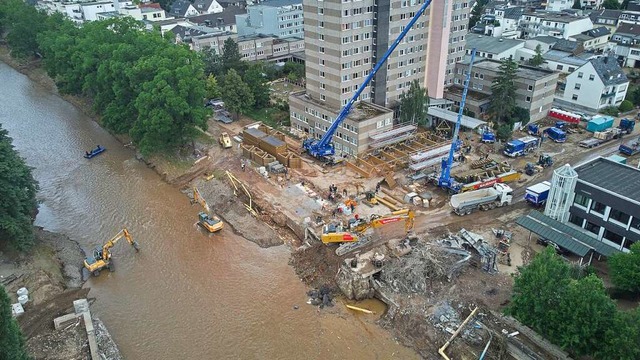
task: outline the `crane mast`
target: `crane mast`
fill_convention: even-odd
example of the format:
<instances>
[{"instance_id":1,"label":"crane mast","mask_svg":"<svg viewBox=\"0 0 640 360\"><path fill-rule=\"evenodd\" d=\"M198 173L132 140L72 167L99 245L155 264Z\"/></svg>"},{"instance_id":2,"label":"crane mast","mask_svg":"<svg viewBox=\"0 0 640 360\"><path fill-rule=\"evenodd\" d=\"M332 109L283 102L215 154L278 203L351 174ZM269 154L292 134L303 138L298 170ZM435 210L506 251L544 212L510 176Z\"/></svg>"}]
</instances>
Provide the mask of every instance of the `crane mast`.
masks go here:
<instances>
[{"instance_id":1,"label":"crane mast","mask_svg":"<svg viewBox=\"0 0 640 360\"><path fill-rule=\"evenodd\" d=\"M470 80L472 67L475 59L476 52L476 48L472 48L472 52L468 70L465 78L463 90L457 118L455 126L450 149L447 158L442 160L442 167L440 177L438 181L438 186L441 187L456 191L454 182L451 178L450 174L455 150L458 143L458 136L464 109Z\"/></svg>"},{"instance_id":2,"label":"crane mast","mask_svg":"<svg viewBox=\"0 0 640 360\"><path fill-rule=\"evenodd\" d=\"M425 2L420 8L415 15L377 63L347 103L342 109L336 119L332 124L320 140L314 138L308 139L303 142L303 148L312 156L318 158L335 155L335 150L331 140L340 125L347 117L352 107L362 92L366 88L377 72L388 59L395 49L431 3L431 0L425 0Z\"/></svg>"}]
</instances>

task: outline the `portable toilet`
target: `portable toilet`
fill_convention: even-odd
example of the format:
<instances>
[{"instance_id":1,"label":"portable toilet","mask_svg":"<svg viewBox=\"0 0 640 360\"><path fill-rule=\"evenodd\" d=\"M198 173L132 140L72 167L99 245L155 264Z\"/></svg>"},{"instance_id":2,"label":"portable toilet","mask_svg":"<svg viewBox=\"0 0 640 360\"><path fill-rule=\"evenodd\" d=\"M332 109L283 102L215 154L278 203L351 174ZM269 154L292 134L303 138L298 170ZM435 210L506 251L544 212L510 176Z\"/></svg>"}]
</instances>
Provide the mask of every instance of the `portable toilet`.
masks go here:
<instances>
[{"instance_id":1,"label":"portable toilet","mask_svg":"<svg viewBox=\"0 0 640 360\"><path fill-rule=\"evenodd\" d=\"M586 130L592 132L604 131L612 127L614 122L614 118L610 116L595 116L587 123Z\"/></svg>"}]
</instances>

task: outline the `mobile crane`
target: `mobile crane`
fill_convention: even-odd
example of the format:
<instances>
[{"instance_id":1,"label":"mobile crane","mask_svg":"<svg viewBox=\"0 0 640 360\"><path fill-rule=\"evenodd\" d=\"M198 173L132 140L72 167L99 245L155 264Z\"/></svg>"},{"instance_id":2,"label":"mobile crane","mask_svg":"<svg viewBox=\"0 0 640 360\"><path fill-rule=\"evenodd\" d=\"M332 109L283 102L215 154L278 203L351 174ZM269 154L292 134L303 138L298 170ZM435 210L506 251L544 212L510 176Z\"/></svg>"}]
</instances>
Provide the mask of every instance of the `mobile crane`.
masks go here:
<instances>
[{"instance_id":1,"label":"mobile crane","mask_svg":"<svg viewBox=\"0 0 640 360\"><path fill-rule=\"evenodd\" d=\"M129 244L133 246L136 251L139 251L139 247L138 242L134 241L128 230L125 228L108 241L100 248L96 248L93 252L93 257L87 257L84 261L84 267L95 276L99 275L101 270L106 268L114 272L114 266L110 250L117 242L123 238L126 239Z\"/></svg>"},{"instance_id":2,"label":"mobile crane","mask_svg":"<svg viewBox=\"0 0 640 360\"><path fill-rule=\"evenodd\" d=\"M416 13L415 15L377 63L369 74L358 88L351 98L342 109L336 119L331 125L324 135L320 139L310 138L303 141L303 149L314 157L326 161L331 162L335 153L334 145L332 139L338 128L344 121L347 117L353 105L357 100L361 93L365 89L376 74L416 22L429 6L432 0L425 0L425 2Z\"/></svg>"},{"instance_id":3,"label":"mobile crane","mask_svg":"<svg viewBox=\"0 0 640 360\"><path fill-rule=\"evenodd\" d=\"M208 232L213 233L222 230L224 226L224 224L220 218L214 215L210 215L210 209L208 205L204 199L201 195L195 186L193 189L193 199L192 204L197 202L202 206L205 211L200 212L198 216L198 224L208 231Z\"/></svg>"},{"instance_id":4,"label":"mobile crane","mask_svg":"<svg viewBox=\"0 0 640 360\"><path fill-rule=\"evenodd\" d=\"M437 186L445 189L453 194L459 192L462 186L463 185L454 180L451 176L451 169L453 164L454 154L459 142L458 137L460 127L467 95L472 69L476 53L476 48L472 48L472 52L468 70L465 78L463 91L460 104L456 123L452 139L452 143L448 155L448 157L442 160L440 177L437 182Z\"/></svg>"},{"instance_id":5,"label":"mobile crane","mask_svg":"<svg viewBox=\"0 0 640 360\"><path fill-rule=\"evenodd\" d=\"M321 241L326 244L331 243L342 243L336 251L337 256L341 256L365 245L369 243L369 239L363 235L370 228L377 228L404 220L405 222L405 232L407 233L413 229L415 215L414 211L407 209L402 209L383 216L373 214L368 221L362 219L354 221L350 226L350 231L343 229L337 229L330 226L324 226Z\"/></svg>"}]
</instances>

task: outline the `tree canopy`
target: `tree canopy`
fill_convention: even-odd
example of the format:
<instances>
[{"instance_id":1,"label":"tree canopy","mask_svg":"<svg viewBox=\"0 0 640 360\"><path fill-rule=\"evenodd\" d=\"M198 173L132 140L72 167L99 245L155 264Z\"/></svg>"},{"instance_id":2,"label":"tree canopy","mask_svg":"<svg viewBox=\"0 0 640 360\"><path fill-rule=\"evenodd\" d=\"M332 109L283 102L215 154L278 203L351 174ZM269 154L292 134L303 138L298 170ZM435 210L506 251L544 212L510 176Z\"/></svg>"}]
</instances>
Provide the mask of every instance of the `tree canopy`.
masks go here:
<instances>
[{"instance_id":1,"label":"tree canopy","mask_svg":"<svg viewBox=\"0 0 640 360\"><path fill-rule=\"evenodd\" d=\"M540 44L538 44L535 49L535 54L529 61L530 65L535 66L539 66L543 64L544 63L544 59L542 56L542 49Z\"/></svg>"},{"instance_id":2,"label":"tree canopy","mask_svg":"<svg viewBox=\"0 0 640 360\"><path fill-rule=\"evenodd\" d=\"M31 359L26 352L24 340L19 327L16 321L12 316L11 305L10 300L3 286L0 286L0 360L26 360Z\"/></svg>"},{"instance_id":3,"label":"tree canopy","mask_svg":"<svg viewBox=\"0 0 640 360\"><path fill-rule=\"evenodd\" d=\"M640 293L640 242L635 242L631 247L629 253L617 253L609 257L607 262L609 267L611 280L615 287L621 290L636 293Z\"/></svg>"},{"instance_id":4,"label":"tree canopy","mask_svg":"<svg viewBox=\"0 0 640 360\"><path fill-rule=\"evenodd\" d=\"M34 238L32 224L34 214L37 208L36 194L39 186L32 176L31 170L13 147L12 140L8 135L7 131L0 126L0 240L8 241L11 245L20 250L28 249L33 244Z\"/></svg>"},{"instance_id":5,"label":"tree canopy","mask_svg":"<svg viewBox=\"0 0 640 360\"><path fill-rule=\"evenodd\" d=\"M429 99L427 90L421 86L418 80L413 80L408 90L401 95L399 108L400 112L399 118L401 123L410 122L419 124L424 126L426 123L426 114L429 103Z\"/></svg>"},{"instance_id":6,"label":"tree canopy","mask_svg":"<svg viewBox=\"0 0 640 360\"><path fill-rule=\"evenodd\" d=\"M250 65L245 73L244 80L251 90L255 102L254 105L257 108L264 108L268 106L270 101L270 89L266 82L266 75L263 70L265 66L263 63L259 62Z\"/></svg>"},{"instance_id":7,"label":"tree canopy","mask_svg":"<svg viewBox=\"0 0 640 360\"><path fill-rule=\"evenodd\" d=\"M503 60L499 68L498 73L492 84L491 88L492 92L491 101L489 108L489 113L493 115L496 120L513 124L512 123L509 118L516 107L515 99L516 87L513 81L515 78L518 65L511 57Z\"/></svg>"},{"instance_id":8,"label":"tree canopy","mask_svg":"<svg viewBox=\"0 0 640 360\"><path fill-rule=\"evenodd\" d=\"M225 103L225 107L237 115L245 113L253 106L255 101L251 90L247 84L242 79L238 73L234 69L230 69L226 75L222 87L222 99Z\"/></svg>"},{"instance_id":9,"label":"tree canopy","mask_svg":"<svg viewBox=\"0 0 640 360\"><path fill-rule=\"evenodd\" d=\"M175 150L190 142L196 134L195 126L206 129L206 110L203 105L205 90L204 64L200 55L181 45L176 45L156 32L145 31L143 24L129 17L84 23L81 28L61 16L47 16L19 0L9 0L0 4L0 20L8 29L7 40L12 49L12 54L27 56L36 52L41 54L46 71L56 83L60 92L90 99L104 126L115 133L128 134L143 154Z\"/></svg>"},{"instance_id":10,"label":"tree canopy","mask_svg":"<svg viewBox=\"0 0 640 360\"><path fill-rule=\"evenodd\" d=\"M614 302L608 297L602 281L594 275L580 276L550 246L534 258L529 265L520 269L519 274L515 277L512 300L507 312L554 343L569 351L576 356L592 355L596 358L637 359L640 354L640 322L635 322L640 312L625 312L617 310ZM629 335L631 339L618 339Z\"/></svg>"},{"instance_id":11,"label":"tree canopy","mask_svg":"<svg viewBox=\"0 0 640 360\"><path fill-rule=\"evenodd\" d=\"M602 4L602 7L605 9L611 9L616 10L621 8L621 4L616 0L604 0Z\"/></svg>"}]
</instances>

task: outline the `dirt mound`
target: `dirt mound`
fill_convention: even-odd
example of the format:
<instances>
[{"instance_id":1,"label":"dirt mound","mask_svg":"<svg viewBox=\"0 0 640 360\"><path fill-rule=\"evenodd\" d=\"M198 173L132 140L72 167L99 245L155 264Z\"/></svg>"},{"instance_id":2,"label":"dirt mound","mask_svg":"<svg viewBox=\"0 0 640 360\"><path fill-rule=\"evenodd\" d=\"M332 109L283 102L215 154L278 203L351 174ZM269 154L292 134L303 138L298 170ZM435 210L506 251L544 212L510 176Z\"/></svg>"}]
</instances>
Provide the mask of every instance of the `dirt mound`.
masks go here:
<instances>
[{"instance_id":1,"label":"dirt mound","mask_svg":"<svg viewBox=\"0 0 640 360\"><path fill-rule=\"evenodd\" d=\"M26 349L34 360L85 360L90 358L89 348L86 344L87 338L85 329L80 318L77 321L60 330L43 332L35 335L26 341Z\"/></svg>"},{"instance_id":2,"label":"dirt mound","mask_svg":"<svg viewBox=\"0 0 640 360\"><path fill-rule=\"evenodd\" d=\"M257 218L251 215L243 203L241 198L235 196L232 189L226 182L216 179L212 179L209 181L201 182L197 185L200 192L210 207L211 211L219 216L232 227L234 231L244 238L257 244L262 247L268 247L282 245L283 241L276 231Z\"/></svg>"},{"instance_id":3,"label":"dirt mound","mask_svg":"<svg viewBox=\"0 0 640 360\"><path fill-rule=\"evenodd\" d=\"M318 289L322 286L328 286L333 290L337 291L337 286L335 278L341 263L341 258L335 254L336 247L324 245L320 243L316 243L309 247L302 247L292 253L289 264L294 267L296 273L305 284Z\"/></svg>"},{"instance_id":4,"label":"dirt mound","mask_svg":"<svg viewBox=\"0 0 640 360\"><path fill-rule=\"evenodd\" d=\"M65 280L67 288L77 288L81 287L84 281L82 273L82 265L86 256L80 246L77 242L64 235L47 231L40 227L36 227L35 231L37 239L42 243L51 247L54 251L62 270L62 274Z\"/></svg>"},{"instance_id":5,"label":"dirt mound","mask_svg":"<svg viewBox=\"0 0 640 360\"><path fill-rule=\"evenodd\" d=\"M27 303L25 306L25 313L17 319L26 338L31 338L37 333L48 330L53 330L53 322L54 318L70 313L74 311L73 305L73 301L79 299L87 297L90 289L72 289L51 297L47 300L39 304L31 304Z\"/></svg>"}]
</instances>

